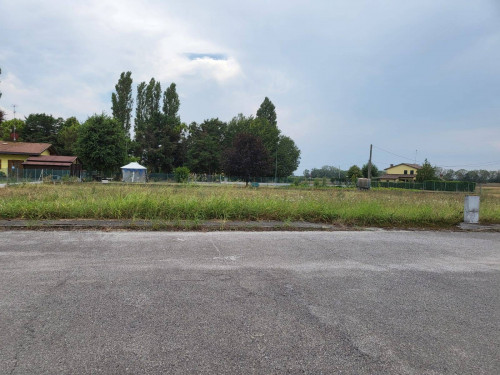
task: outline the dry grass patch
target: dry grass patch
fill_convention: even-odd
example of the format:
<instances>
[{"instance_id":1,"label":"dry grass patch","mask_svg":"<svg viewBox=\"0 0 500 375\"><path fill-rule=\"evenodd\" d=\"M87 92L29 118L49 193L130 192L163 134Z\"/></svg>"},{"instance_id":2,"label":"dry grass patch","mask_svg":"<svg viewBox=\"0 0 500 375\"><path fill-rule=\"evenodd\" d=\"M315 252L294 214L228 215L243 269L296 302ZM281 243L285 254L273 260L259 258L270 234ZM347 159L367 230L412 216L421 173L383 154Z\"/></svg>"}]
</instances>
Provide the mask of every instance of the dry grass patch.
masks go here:
<instances>
[{"instance_id":1,"label":"dry grass patch","mask_svg":"<svg viewBox=\"0 0 500 375\"><path fill-rule=\"evenodd\" d=\"M0 190L0 218L5 219L107 219L184 220L261 220L302 221L367 226L398 227L450 227L463 221L463 203L465 194L379 189L368 191L359 191L347 189L299 189L265 188L252 189L239 186L159 185L90 184L67 185L36 185L14 186ZM496 194L484 193L481 200L481 221L487 223L500 223L500 198Z\"/></svg>"}]
</instances>

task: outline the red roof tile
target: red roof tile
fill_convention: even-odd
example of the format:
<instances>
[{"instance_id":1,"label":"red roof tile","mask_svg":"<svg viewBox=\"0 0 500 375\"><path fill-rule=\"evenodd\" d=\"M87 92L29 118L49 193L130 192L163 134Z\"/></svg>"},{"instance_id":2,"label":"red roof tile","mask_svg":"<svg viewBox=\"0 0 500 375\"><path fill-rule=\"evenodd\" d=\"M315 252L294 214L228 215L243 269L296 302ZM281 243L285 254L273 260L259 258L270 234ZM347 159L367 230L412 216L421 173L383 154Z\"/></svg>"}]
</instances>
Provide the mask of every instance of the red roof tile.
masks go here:
<instances>
[{"instance_id":1,"label":"red roof tile","mask_svg":"<svg viewBox=\"0 0 500 375\"><path fill-rule=\"evenodd\" d=\"M68 156L48 155L39 155L41 156L30 157L26 160L28 161L47 162L58 162L73 163L77 158L77 156Z\"/></svg>"},{"instance_id":2,"label":"red roof tile","mask_svg":"<svg viewBox=\"0 0 500 375\"><path fill-rule=\"evenodd\" d=\"M31 161L27 161L22 163L23 166L48 166L46 167L59 166L70 167L72 163L70 162L51 162Z\"/></svg>"},{"instance_id":3,"label":"red roof tile","mask_svg":"<svg viewBox=\"0 0 500 375\"><path fill-rule=\"evenodd\" d=\"M422 168L422 166L417 164L401 163L396 165L392 165L389 167L385 168L385 170L396 167L401 165L405 165L409 167L417 169L417 170Z\"/></svg>"},{"instance_id":4,"label":"red roof tile","mask_svg":"<svg viewBox=\"0 0 500 375\"><path fill-rule=\"evenodd\" d=\"M39 155L43 152L52 147L52 145L48 143L39 143L17 142L8 142L0 141L0 154L10 154L33 155Z\"/></svg>"}]
</instances>

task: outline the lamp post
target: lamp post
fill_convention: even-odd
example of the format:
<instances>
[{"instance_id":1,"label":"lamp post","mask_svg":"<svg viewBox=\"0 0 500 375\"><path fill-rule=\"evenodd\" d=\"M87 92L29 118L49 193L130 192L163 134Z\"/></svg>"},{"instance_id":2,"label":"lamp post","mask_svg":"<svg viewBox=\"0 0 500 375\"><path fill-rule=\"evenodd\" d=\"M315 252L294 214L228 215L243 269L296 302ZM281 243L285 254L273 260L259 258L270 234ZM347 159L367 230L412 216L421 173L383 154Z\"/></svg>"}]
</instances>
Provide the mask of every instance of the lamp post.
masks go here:
<instances>
[{"instance_id":1,"label":"lamp post","mask_svg":"<svg viewBox=\"0 0 500 375\"><path fill-rule=\"evenodd\" d=\"M276 154L275 170L275 184L277 184L277 170L278 160L277 156L279 155L277 155L278 149L278 145L277 143Z\"/></svg>"}]
</instances>

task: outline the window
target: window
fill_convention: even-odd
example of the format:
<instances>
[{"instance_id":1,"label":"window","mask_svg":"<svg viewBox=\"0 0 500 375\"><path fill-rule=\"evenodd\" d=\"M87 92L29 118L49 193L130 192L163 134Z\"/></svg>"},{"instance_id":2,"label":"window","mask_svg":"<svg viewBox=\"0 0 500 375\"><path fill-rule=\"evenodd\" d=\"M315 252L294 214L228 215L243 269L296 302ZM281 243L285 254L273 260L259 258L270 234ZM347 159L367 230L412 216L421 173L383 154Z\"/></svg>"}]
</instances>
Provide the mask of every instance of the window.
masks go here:
<instances>
[{"instance_id":1,"label":"window","mask_svg":"<svg viewBox=\"0 0 500 375\"><path fill-rule=\"evenodd\" d=\"M407 175L408 173L408 171L406 170L404 170L404 174Z\"/></svg>"},{"instance_id":2,"label":"window","mask_svg":"<svg viewBox=\"0 0 500 375\"><path fill-rule=\"evenodd\" d=\"M413 175L414 174L414 170L410 170L410 175Z\"/></svg>"}]
</instances>

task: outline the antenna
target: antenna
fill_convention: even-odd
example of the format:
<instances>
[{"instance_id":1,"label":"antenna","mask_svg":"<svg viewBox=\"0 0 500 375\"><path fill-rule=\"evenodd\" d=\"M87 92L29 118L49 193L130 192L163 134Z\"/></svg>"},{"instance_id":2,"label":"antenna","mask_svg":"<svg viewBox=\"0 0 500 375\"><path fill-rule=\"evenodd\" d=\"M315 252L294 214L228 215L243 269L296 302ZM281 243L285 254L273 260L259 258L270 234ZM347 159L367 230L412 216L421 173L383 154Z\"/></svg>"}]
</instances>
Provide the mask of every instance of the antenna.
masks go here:
<instances>
[{"instance_id":1,"label":"antenna","mask_svg":"<svg viewBox=\"0 0 500 375\"><path fill-rule=\"evenodd\" d=\"M17 139L16 138L16 129L15 122L14 123L13 136L13 140L15 143ZM14 119L15 120L16 118L16 107L18 106L17 104L13 104L12 107L13 107Z\"/></svg>"},{"instance_id":2,"label":"antenna","mask_svg":"<svg viewBox=\"0 0 500 375\"><path fill-rule=\"evenodd\" d=\"M417 154L418 150L415 150L415 165L417 162Z\"/></svg>"}]
</instances>

